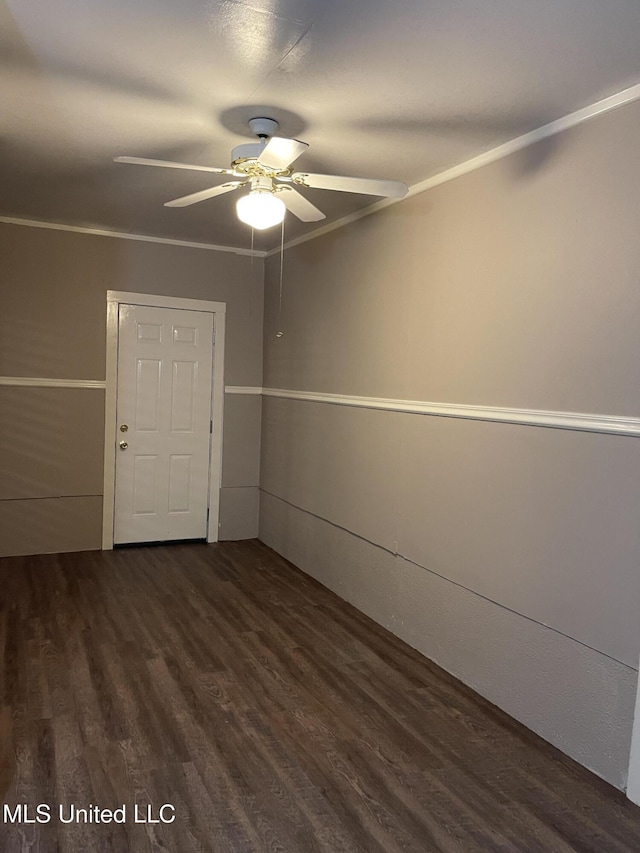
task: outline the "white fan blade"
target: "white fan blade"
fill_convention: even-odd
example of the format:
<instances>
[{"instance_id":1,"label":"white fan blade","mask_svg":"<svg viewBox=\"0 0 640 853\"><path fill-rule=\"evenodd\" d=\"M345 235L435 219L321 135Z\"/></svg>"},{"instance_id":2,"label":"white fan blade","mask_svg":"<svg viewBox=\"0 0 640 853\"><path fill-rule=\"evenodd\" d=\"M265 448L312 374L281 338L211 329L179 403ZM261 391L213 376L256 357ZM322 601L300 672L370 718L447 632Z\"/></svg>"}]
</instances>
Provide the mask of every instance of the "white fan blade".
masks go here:
<instances>
[{"instance_id":1,"label":"white fan blade","mask_svg":"<svg viewBox=\"0 0 640 853\"><path fill-rule=\"evenodd\" d=\"M322 189L363 194L400 198L404 197L408 191L408 187L404 183L397 181L370 179L305 173L294 173L291 177L294 182L308 187Z\"/></svg>"},{"instance_id":2,"label":"white fan blade","mask_svg":"<svg viewBox=\"0 0 640 853\"><path fill-rule=\"evenodd\" d=\"M244 185L245 182L230 182L219 186L207 189L184 196L165 203L164 204L165 207L185 207L232 191Z\"/></svg>"},{"instance_id":3,"label":"white fan blade","mask_svg":"<svg viewBox=\"0 0 640 853\"><path fill-rule=\"evenodd\" d=\"M308 144L295 139L279 137L271 137L257 160L259 164L275 169L286 169L309 147Z\"/></svg>"},{"instance_id":4,"label":"white fan blade","mask_svg":"<svg viewBox=\"0 0 640 853\"><path fill-rule=\"evenodd\" d=\"M212 173L235 175L236 173L229 169L186 164L168 161L127 156L119 156L114 158L114 162L138 165L143 165L167 168L188 170L193 171L200 171Z\"/></svg>"},{"instance_id":5,"label":"white fan blade","mask_svg":"<svg viewBox=\"0 0 640 853\"><path fill-rule=\"evenodd\" d=\"M324 214L301 194L291 187L287 186L279 186L278 191L278 197L280 197L288 210L303 222L313 222L326 218Z\"/></svg>"}]
</instances>

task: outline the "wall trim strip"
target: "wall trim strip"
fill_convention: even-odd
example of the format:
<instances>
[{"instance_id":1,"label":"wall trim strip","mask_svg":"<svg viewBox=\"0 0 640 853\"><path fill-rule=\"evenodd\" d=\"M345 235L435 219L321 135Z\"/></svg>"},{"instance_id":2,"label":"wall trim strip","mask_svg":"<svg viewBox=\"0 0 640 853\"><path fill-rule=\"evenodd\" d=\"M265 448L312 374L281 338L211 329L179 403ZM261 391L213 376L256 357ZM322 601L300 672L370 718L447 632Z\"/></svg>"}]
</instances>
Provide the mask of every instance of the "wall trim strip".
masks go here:
<instances>
[{"instance_id":1,"label":"wall trim strip","mask_svg":"<svg viewBox=\"0 0 640 853\"><path fill-rule=\"evenodd\" d=\"M325 516L297 504L264 488L259 488L261 493L288 506L297 511L322 522L389 554L421 569L453 586L457 587L497 607L545 628L626 668L633 672L638 672L637 668L615 656L560 630L552 625L542 622L520 610L515 609L467 585L453 579L440 571L417 562L399 551L390 549L379 543Z\"/></svg>"},{"instance_id":2,"label":"wall trim strip","mask_svg":"<svg viewBox=\"0 0 640 853\"><path fill-rule=\"evenodd\" d=\"M232 395L260 395L263 393L263 389L258 386L235 386L227 385L225 388L225 393Z\"/></svg>"},{"instance_id":3,"label":"wall trim strip","mask_svg":"<svg viewBox=\"0 0 640 853\"><path fill-rule=\"evenodd\" d=\"M203 249L261 258L266 256L266 252L262 250L255 250L197 242L122 232L65 224L0 216L0 223L85 234L161 244Z\"/></svg>"},{"instance_id":4,"label":"wall trim strip","mask_svg":"<svg viewBox=\"0 0 640 853\"><path fill-rule=\"evenodd\" d=\"M623 90L537 128L462 163L410 186L408 194L402 199L383 199L355 212L317 228L285 243L284 248L287 249L316 238L370 215L391 205L396 204L504 158L535 143L574 127L586 121L624 105L640 100L640 82ZM281 249L277 247L265 253L267 257L278 253Z\"/></svg>"},{"instance_id":5,"label":"wall trim strip","mask_svg":"<svg viewBox=\"0 0 640 853\"><path fill-rule=\"evenodd\" d=\"M240 386L226 385L224 394L235 395L263 396L346 406L436 416L478 420L621 435L640 436L640 418L581 413L444 403L311 392L251 386ZM103 380L60 379L41 377L16 377L0 376L0 386L75 389L105 389L107 383Z\"/></svg>"},{"instance_id":6,"label":"wall trim strip","mask_svg":"<svg viewBox=\"0 0 640 853\"><path fill-rule=\"evenodd\" d=\"M0 386L27 387L77 388L93 388L104 389L106 386L106 381L102 380L72 380L38 377L18 377L0 376ZM262 395L262 388L258 386L234 386L230 385L225 387L225 393L233 395Z\"/></svg>"},{"instance_id":7,"label":"wall trim strip","mask_svg":"<svg viewBox=\"0 0 640 853\"><path fill-rule=\"evenodd\" d=\"M0 386L25 387L58 388L76 388L105 389L107 383L103 380L66 379L39 377L20 377L0 376Z\"/></svg>"},{"instance_id":8,"label":"wall trim strip","mask_svg":"<svg viewBox=\"0 0 640 853\"><path fill-rule=\"evenodd\" d=\"M435 416L477 420L581 431L634 436L640 436L640 418L568 412L471 405L343 395L339 394L319 393L271 388L262 388L263 396L347 406Z\"/></svg>"}]
</instances>

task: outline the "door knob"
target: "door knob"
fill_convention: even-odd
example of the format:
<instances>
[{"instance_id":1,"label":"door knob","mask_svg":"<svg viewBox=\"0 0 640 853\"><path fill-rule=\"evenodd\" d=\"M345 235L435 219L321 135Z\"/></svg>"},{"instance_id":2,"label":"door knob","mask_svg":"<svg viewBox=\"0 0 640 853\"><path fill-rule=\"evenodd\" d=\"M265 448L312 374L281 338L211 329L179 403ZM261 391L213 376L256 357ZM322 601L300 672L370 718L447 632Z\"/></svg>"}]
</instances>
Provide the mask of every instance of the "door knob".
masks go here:
<instances>
[{"instance_id":1,"label":"door knob","mask_svg":"<svg viewBox=\"0 0 640 853\"><path fill-rule=\"evenodd\" d=\"M120 443L119 441L119 446L122 451L126 450L128 447L128 443L125 441L121 441Z\"/></svg>"}]
</instances>

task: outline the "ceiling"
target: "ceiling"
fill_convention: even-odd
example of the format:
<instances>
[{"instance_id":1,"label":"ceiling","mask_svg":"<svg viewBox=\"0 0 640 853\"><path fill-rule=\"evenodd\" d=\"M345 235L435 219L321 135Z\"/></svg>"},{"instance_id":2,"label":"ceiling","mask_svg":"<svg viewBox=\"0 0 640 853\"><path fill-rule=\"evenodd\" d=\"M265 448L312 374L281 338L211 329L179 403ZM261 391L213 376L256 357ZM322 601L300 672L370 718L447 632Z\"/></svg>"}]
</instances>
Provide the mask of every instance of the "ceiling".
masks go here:
<instances>
[{"instance_id":1,"label":"ceiling","mask_svg":"<svg viewBox=\"0 0 640 853\"><path fill-rule=\"evenodd\" d=\"M281 135L300 137L311 146L295 165L305 171L393 179L413 184L546 123L640 81L640 2L634 0L379 0L217 0L0 0L0 215L243 248L250 247L251 231L235 219L234 193L185 208L164 209L162 202L224 182L224 176L112 163L117 154L227 167L231 148L251 137L246 121L256 114L278 119ZM377 201L372 197L314 190L301 191L333 220ZM291 239L315 228L286 215L286 239ZM256 247L269 249L280 242L279 227L256 237Z\"/></svg>"}]
</instances>

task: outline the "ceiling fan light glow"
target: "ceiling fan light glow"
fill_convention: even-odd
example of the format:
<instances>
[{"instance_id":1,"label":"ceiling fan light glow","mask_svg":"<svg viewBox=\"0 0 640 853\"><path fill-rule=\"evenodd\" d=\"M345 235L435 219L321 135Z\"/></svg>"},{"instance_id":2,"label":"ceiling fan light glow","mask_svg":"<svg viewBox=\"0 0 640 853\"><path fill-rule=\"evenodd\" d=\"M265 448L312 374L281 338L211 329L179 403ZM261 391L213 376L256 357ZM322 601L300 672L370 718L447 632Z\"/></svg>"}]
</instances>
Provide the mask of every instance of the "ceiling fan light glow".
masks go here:
<instances>
[{"instance_id":1,"label":"ceiling fan light glow","mask_svg":"<svg viewBox=\"0 0 640 853\"><path fill-rule=\"evenodd\" d=\"M249 194L239 198L236 204L236 209L238 217L241 221L257 230L264 230L282 222L284 218L286 210L284 202L270 191L252 190Z\"/></svg>"}]
</instances>

